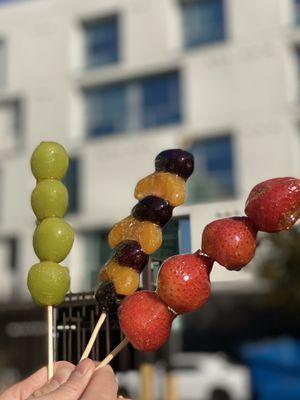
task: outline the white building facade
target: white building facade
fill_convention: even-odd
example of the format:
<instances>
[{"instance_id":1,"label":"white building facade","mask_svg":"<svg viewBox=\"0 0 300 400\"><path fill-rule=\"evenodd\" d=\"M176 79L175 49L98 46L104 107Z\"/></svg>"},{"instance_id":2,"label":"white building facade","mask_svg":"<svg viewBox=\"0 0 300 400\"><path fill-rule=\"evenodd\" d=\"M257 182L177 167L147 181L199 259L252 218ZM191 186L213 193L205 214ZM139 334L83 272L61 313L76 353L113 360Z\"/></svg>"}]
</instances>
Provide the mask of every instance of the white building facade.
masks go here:
<instances>
[{"instance_id":1,"label":"white building facade","mask_svg":"<svg viewBox=\"0 0 300 400\"><path fill-rule=\"evenodd\" d=\"M73 291L88 290L95 286L96 272L109 253L106 239L108 230L115 222L128 215L136 201L132 195L137 181L154 170L154 157L163 149L179 147L192 150L196 159L195 177L189 183L188 203L175 211L176 220L169 229L165 252L197 250L201 245L201 231L207 223L222 216L242 215L247 194L253 185L268 178L280 176L297 176L299 172L299 59L300 31L297 27L298 0L92 0L22 0L16 1L0 1L0 271L0 296L4 300L12 296L27 297L26 277L29 267L37 261L32 248L32 236L35 224L30 205L30 196L35 184L30 172L29 159L34 148L40 141L53 140L64 144L72 159L70 171L67 181L70 192L70 212L67 217L77 233L73 250L64 264L70 267ZM211 279L216 282L228 281L232 287L251 280L250 267L238 274L216 266Z\"/></svg>"}]
</instances>

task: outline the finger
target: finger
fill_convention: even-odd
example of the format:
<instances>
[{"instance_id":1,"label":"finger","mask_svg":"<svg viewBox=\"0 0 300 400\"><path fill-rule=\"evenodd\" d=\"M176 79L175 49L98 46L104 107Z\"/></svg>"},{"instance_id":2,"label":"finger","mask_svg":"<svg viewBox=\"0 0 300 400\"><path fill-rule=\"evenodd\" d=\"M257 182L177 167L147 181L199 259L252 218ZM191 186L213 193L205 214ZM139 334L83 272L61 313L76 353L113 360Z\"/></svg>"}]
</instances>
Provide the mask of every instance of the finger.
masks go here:
<instances>
[{"instance_id":1,"label":"finger","mask_svg":"<svg viewBox=\"0 0 300 400\"><path fill-rule=\"evenodd\" d=\"M8 389L2 394L1 400L11 399L12 398L20 400L24 400L28 398L31 394L42 386L47 382L47 367L43 367L37 371L33 374L27 378ZM55 368L58 368L66 362L59 362L55 364Z\"/></svg>"},{"instance_id":2,"label":"finger","mask_svg":"<svg viewBox=\"0 0 300 400\"><path fill-rule=\"evenodd\" d=\"M43 367L37 371L29 377L13 386L5 391L1 396L1 400L11 399L11 398L20 400L24 400L28 398L31 394L34 391L44 384L47 380L47 367Z\"/></svg>"},{"instance_id":3,"label":"finger","mask_svg":"<svg viewBox=\"0 0 300 400\"><path fill-rule=\"evenodd\" d=\"M32 397L33 398L37 398L42 396L53 391L67 381L75 367L74 365L68 362L61 362L56 364L54 368L54 374L50 381L47 381L46 384L37 390L33 392Z\"/></svg>"},{"instance_id":4,"label":"finger","mask_svg":"<svg viewBox=\"0 0 300 400\"><path fill-rule=\"evenodd\" d=\"M83 396L85 400L113 400L117 398L117 393L118 387L113 370L109 365L105 367L100 369L95 372L92 377L87 387L84 392Z\"/></svg>"},{"instance_id":5,"label":"finger","mask_svg":"<svg viewBox=\"0 0 300 400\"><path fill-rule=\"evenodd\" d=\"M95 369L95 366L92 360L88 359L85 359L79 363L71 374L68 380L57 389L48 394L43 396L43 400L78 400L81 396L88 384Z\"/></svg>"}]
</instances>

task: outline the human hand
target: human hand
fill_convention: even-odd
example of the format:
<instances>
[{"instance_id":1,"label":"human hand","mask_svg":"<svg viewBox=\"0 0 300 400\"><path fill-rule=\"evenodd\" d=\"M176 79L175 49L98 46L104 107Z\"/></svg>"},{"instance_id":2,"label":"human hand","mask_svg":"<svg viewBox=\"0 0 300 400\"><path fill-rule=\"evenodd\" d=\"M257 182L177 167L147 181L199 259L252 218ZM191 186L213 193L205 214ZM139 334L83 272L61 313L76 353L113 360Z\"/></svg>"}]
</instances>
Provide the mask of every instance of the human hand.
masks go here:
<instances>
[{"instance_id":1,"label":"human hand","mask_svg":"<svg viewBox=\"0 0 300 400\"><path fill-rule=\"evenodd\" d=\"M117 383L112 369L108 366L95 371L96 364L92 361L87 359L79 363L77 367L67 362L59 362L55 364L54 373L53 377L48 383L47 378L47 369L44 367L23 381L18 383L0 395L0 400L33 400L37 399L42 400L79 400L84 398L84 400L115 400L117 396Z\"/></svg>"}]
</instances>

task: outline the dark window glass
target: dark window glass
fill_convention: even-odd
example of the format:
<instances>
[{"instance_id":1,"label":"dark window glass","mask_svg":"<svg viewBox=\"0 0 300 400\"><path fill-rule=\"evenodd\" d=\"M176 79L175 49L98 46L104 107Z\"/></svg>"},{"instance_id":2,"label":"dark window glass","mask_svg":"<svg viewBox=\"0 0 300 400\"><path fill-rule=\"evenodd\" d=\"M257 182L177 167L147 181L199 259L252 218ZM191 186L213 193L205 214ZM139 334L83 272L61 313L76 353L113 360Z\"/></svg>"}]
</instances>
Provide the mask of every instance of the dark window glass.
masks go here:
<instances>
[{"instance_id":1,"label":"dark window glass","mask_svg":"<svg viewBox=\"0 0 300 400\"><path fill-rule=\"evenodd\" d=\"M69 163L69 167L67 172L63 180L63 181L66 186L68 190L69 198L68 212L72 213L73 212L77 212L79 208L79 160L76 158L70 158Z\"/></svg>"},{"instance_id":2,"label":"dark window glass","mask_svg":"<svg viewBox=\"0 0 300 400\"><path fill-rule=\"evenodd\" d=\"M196 141L189 150L194 155L195 161L195 170L189 181L187 186L188 190L188 200L191 202L214 201L233 197L235 193L235 182L233 158L233 147L231 135L224 135L226 136L217 137Z\"/></svg>"},{"instance_id":3,"label":"dark window glass","mask_svg":"<svg viewBox=\"0 0 300 400\"><path fill-rule=\"evenodd\" d=\"M114 85L90 90L86 92L86 113L87 135L91 137L100 136L104 134L110 134L122 131L126 131L127 127L127 115L125 91L126 88L124 84L116 84Z\"/></svg>"},{"instance_id":4,"label":"dark window glass","mask_svg":"<svg viewBox=\"0 0 300 400\"><path fill-rule=\"evenodd\" d=\"M142 123L144 128L168 124L172 124L180 122L180 100L179 79L178 72L175 72L151 77L141 80L142 104Z\"/></svg>"},{"instance_id":5,"label":"dark window glass","mask_svg":"<svg viewBox=\"0 0 300 400\"><path fill-rule=\"evenodd\" d=\"M18 242L17 238L10 238L7 240L8 250L9 251L8 258L9 266L14 272L17 268L17 264L18 250Z\"/></svg>"},{"instance_id":6,"label":"dark window glass","mask_svg":"<svg viewBox=\"0 0 300 400\"><path fill-rule=\"evenodd\" d=\"M118 41L118 20L116 16L112 16L112 17L101 19L84 24L86 48L86 65L91 68L117 62L119 58Z\"/></svg>"},{"instance_id":7,"label":"dark window glass","mask_svg":"<svg viewBox=\"0 0 300 400\"><path fill-rule=\"evenodd\" d=\"M181 118L180 85L178 72L173 72L153 76L137 80L120 83L98 88L89 89L85 92L86 112L86 122L87 136L92 137L127 131L166 125L180 122Z\"/></svg>"},{"instance_id":8,"label":"dark window glass","mask_svg":"<svg viewBox=\"0 0 300 400\"><path fill-rule=\"evenodd\" d=\"M300 25L300 0L294 0L294 9L295 23L298 25Z\"/></svg>"},{"instance_id":9,"label":"dark window glass","mask_svg":"<svg viewBox=\"0 0 300 400\"><path fill-rule=\"evenodd\" d=\"M7 63L6 54L6 43L2 40L0 40L0 88L4 88L5 87L6 79L6 67Z\"/></svg>"},{"instance_id":10,"label":"dark window glass","mask_svg":"<svg viewBox=\"0 0 300 400\"><path fill-rule=\"evenodd\" d=\"M183 31L184 41L184 47L189 48L196 46L210 44L216 42L225 40L225 28L224 5L223 0L182 0L181 4L182 6Z\"/></svg>"},{"instance_id":11,"label":"dark window glass","mask_svg":"<svg viewBox=\"0 0 300 400\"><path fill-rule=\"evenodd\" d=\"M93 230L85 233L84 235L85 239L85 266L90 273L91 284L90 287L95 288L99 282L99 278L98 278L100 270L108 260L111 254L111 249L108 243L108 231Z\"/></svg>"}]
</instances>

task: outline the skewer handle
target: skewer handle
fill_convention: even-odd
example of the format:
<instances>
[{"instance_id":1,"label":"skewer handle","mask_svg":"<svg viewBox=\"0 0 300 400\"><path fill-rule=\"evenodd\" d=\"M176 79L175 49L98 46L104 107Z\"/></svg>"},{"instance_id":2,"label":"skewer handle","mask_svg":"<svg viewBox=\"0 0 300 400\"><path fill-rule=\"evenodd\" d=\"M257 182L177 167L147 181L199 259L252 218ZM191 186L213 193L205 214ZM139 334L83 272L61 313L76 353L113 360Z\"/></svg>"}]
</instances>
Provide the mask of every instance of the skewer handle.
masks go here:
<instances>
[{"instance_id":1,"label":"skewer handle","mask_svg":"<svg viewBox=\"0 0 300 400\"><path fill-rule=\"evenodd\" d=\"M103 359L97 367L96 370L97 370L106 366L122 349L126 347L129 342L130 341L126 338L122 340L117 347Z\"/></svg>"},{"instance_id":2,"label":"skewer handle","mask_svg":"<svg viewBox=\"0 0 300 400\"><path fill-rule=\"evenodd\" d=\"M53 373L53 306L47 306L48 322L48 380L52 379Z\"/></svg>"},{"instance_id":3,"label":"skewer handle","mask_svg":"<svg viewBox=\"0 0 300 400\"><path fill-rule=\"evenodd\" d=\"M107 314L104 312L102 312L94 329L92 333L88 343L81 357L80 361L88 357L90 353L96 339L99 331L106 318Z\"/></svg>"}]
</instances>

